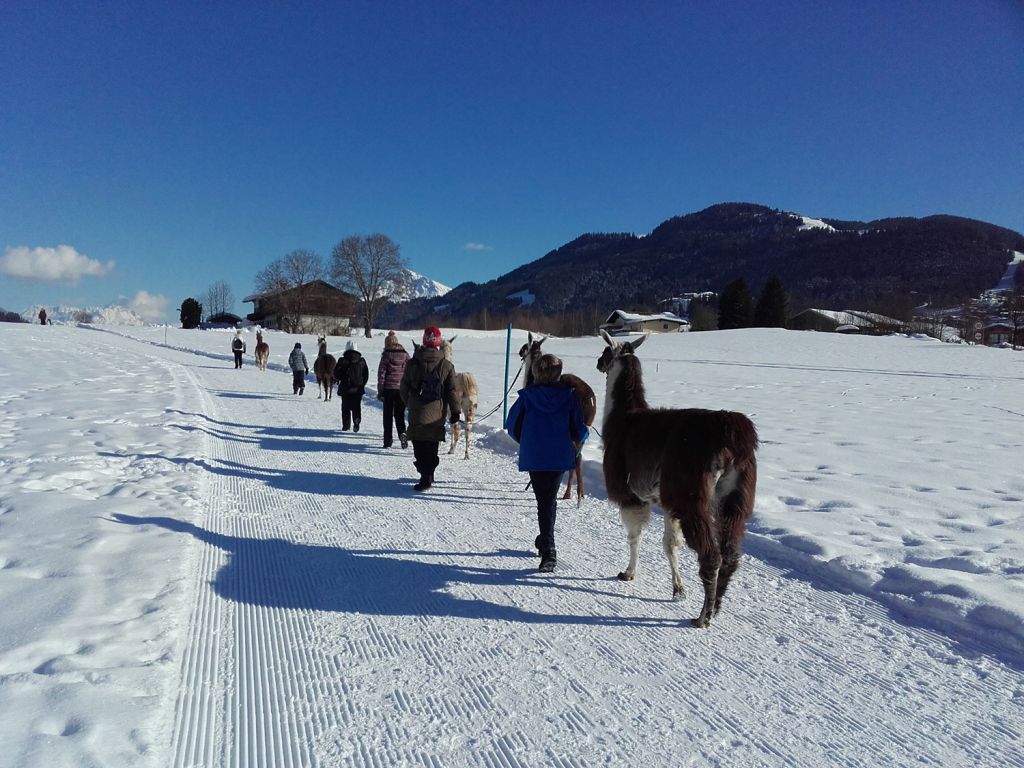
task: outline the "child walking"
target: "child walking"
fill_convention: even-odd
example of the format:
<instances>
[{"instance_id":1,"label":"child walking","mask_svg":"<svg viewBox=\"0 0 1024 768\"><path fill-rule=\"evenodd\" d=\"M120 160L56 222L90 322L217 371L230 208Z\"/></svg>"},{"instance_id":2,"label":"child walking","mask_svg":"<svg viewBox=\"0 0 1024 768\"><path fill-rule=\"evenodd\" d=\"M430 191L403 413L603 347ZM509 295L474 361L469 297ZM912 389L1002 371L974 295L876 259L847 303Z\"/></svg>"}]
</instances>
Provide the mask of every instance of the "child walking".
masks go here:
<instances>
[{"instance_id":1,"label":"child walking","mask_svg":"<svg viewBox=\"0 0 1024 768\"><path fill-rule=\"evenodd\" d=\"M557 562L555 527L558 491L564 472L576 466L576 450L574 442L583 443L589 434L581 409L571 387L560 383L562 361L554 355L545 354L533 365L534 383L518 392L518 398L509 412L505 427L510 436L519 444L519 469L529 473L537 505L539 534L534 543L541 557L539 572L553 572Z\"/></svg>"}]
</instances>

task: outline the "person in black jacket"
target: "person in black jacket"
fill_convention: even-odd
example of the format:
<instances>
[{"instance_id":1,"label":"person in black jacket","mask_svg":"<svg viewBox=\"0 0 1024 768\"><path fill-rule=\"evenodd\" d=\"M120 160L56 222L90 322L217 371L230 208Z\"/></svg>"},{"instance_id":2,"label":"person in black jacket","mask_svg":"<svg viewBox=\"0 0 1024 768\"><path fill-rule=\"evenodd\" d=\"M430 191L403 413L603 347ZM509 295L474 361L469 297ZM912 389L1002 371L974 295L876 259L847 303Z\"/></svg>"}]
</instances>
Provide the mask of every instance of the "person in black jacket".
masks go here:
<instances>
[{"instance_id":1,"label":"person in black jacket","mask_svg":"<svg viewBox=\"0 0 1024 768\"><path fill-rule=\"evenodd\" d=\"M346 345L345 351L338 361L334 370L334 377L338 384L338 393L341 397L342 423L342 431L348 431L351 427L354 432L359 432L361 417L361 402L369 376L368 367L354 341L349 341Z\"/></svg>"}]
</instances>

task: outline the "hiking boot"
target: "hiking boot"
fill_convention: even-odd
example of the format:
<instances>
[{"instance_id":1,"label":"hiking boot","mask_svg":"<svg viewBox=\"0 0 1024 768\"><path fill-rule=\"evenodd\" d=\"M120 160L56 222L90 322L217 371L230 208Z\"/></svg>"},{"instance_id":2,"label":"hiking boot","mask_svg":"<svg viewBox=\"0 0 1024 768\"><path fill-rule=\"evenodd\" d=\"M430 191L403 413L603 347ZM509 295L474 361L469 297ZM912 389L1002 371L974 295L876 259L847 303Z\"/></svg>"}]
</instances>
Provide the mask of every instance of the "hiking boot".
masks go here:
<instances>
[{"instance_id":1,"label":"hiking boot","mask_svg":"<svg viewBox=\"0 0 1024 768\"><path fill-rule=\"evenodd\" d=\"M403 432L399 437L402 449L407 449L408 445L408 439L406 433Z\"/></svg>"},{"instance_id":2,"label":"hiking boot","mask_svg":"<svg viewBox=\"0 0 1024 768\"><path fill-rule=\"evenodd\" d=\"M538 572L545 573L549 573L554 571L557 563L556 557L556 553L553 549L545 552L541 556L541 561L538 568Z\"/></svg>"},{"instance_id":3,"label":"hiking boot","mask_svg":"<svg viewBox=\"0 0 1024 768\"><path fill-rule=\"evenodd\" d=\"M359 422L355 422L353 425L353 432L359 433Z\"/></svg>"},{"instance_id":4,"label":"hiking boot","mask_svg":"<svg viewBox=\"0 0 1024 768\"><path fill-rule=\"evenodd\" d=\"M432 477L421 477L420 481L413 487L414 491L420 492L428 490L432 485Z\"/></svg>"}]
</instances>

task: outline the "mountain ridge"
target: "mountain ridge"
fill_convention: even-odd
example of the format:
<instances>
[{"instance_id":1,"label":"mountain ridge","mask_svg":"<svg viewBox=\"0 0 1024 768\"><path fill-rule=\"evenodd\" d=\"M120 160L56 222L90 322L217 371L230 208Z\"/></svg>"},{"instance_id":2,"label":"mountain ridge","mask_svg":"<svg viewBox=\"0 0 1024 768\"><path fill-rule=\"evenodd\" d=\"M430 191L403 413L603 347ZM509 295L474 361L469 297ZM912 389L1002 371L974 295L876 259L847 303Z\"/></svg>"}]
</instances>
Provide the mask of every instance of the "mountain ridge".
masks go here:
<instances>
[{"instance_id":1,"label":"mountain ridge","mask_svg":"<svg viewBox=\"0 0 1024 768\"><path fill-rule=\"evenodd\" d=\"M509 313L524 309L541 314L588 310L638 309L655 306L659 300L687 292L720 291L727 283L742 276L756 293L773 274L779 276L797 305L868 306L888 296L917 296L930 301L960 301L996 285L1015 251L1024 251L1024 235L986 222L942 213L924 217L890 217L866 222L824 217L814 218L753 203L720 203L696 212L668 218L646 235L627 233L584 233L561 246L484 284L462 283L440 299L420 299L386 309L390 325L435 321L458 326L482 312ZM514 296L531 295L529 306Z\"/></svg>"}]
</instances>

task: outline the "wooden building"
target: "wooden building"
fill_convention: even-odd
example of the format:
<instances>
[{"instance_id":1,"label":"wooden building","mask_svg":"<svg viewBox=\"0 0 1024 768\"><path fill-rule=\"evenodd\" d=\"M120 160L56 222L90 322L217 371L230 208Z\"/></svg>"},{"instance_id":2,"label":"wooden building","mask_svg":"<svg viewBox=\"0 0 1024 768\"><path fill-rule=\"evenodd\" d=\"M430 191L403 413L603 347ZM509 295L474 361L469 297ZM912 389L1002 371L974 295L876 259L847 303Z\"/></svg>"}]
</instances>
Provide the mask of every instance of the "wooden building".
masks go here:
<instances>
[{"instance_id":1,"label":"wooden building","mask_svg":"<svg viewBox=\"0 0 1024 768\"><path fill-rule=\"evenodd\" d=\"M651 315L631 313L616 309L599 328L611 334L642 333L652 332L659 333L669 333L689 330L689 321L669 312Z\"/></svg>"},{"instance_id":2,"label":"wooden building","mask_svg":"<svg viewBox=\"0 0 1024 768\"><path fill-rule=\"evenodd\" d=\"M347 335L356 310L357 298L321 280L315 280L296 287L246 296L242 302L254 302L253 312L247 315L247 319L266 328L295 333L334 335Z\"/></svg>"}]
</instances>

